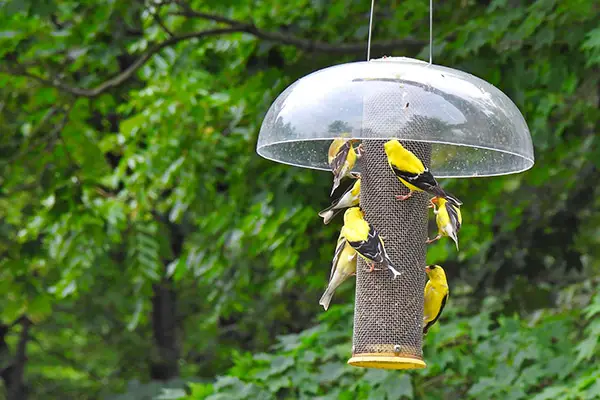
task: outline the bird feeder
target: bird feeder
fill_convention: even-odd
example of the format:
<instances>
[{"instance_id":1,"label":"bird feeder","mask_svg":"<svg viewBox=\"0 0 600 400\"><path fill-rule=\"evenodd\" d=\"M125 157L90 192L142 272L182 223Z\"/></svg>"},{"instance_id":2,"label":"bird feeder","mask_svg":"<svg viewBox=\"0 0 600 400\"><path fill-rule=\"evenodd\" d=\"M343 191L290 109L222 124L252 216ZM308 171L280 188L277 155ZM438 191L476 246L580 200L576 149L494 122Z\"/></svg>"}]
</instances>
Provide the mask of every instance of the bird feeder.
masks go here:
<instances>
[{"instance_id":1,"label":"bird feeder","mask_svg":"<svg viewBox=\"0 0 600 400\"><path fill-rule=\"evenodd\" d=\"M523 172L534 165L533 147L527 124L516 106L505 94L489 83L465 72L412 59L401 57L350 63L326 68L299 79L280 94L268 111L261 127L257 147L258 154L268 159L295 166L328 170L327 152L332 140L342 136L361 140L365 153L354 168L362 177L360 203L366 218L384 238L386 249L392 261L404 273L395 280L386 268L368 273L366 264L360 258L357 270L352 356L347 363L361 367L395 369L425 368L422 352L423 291L426 276L424 272L428 221L428 195L421 191L405 201L396 200L395 195L409 193L394 175L387 162L383 144L390 139L397 139L420 158L436 178L458 178L492 176ZM462 198L468 208L469 198Z\"/></svg>"}]
</instances>

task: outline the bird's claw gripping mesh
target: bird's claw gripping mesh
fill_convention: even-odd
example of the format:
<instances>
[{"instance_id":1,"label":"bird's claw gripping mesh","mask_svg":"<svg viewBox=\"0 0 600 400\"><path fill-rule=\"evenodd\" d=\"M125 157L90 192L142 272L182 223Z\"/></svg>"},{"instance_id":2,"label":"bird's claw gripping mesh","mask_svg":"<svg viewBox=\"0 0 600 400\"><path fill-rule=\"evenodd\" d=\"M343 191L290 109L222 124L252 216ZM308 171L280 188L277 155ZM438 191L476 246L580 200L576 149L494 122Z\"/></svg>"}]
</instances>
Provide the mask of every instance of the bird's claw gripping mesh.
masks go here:
<instances>
[{"instance_id":1,"label":"bird's claw gripping mesh","mask_svg":"<svg viewBox=\"0 0 600 400\"><path fill-rule=\"evenodd\" d=\"M393 273L381 265L372 273L365 262L359 257L357 272L352 357L348 363L358 366L395 369L424 368L425 364L422 359L423 292L425 283L425 267L429 195L423 192L414 193L412 197L403 201L396 199L395 195L408 193L408 189L396 178L388 164L383 145L386 141L368 140L363 142L364 154L360 161L362 176L360 204L367 221L373 225L383 239L388 254L396 267L402 274L393 280ZM429 165L432 145L418 142L402 142L404 146L422 160L425 165Z\"/></svg>"}]
</instances>

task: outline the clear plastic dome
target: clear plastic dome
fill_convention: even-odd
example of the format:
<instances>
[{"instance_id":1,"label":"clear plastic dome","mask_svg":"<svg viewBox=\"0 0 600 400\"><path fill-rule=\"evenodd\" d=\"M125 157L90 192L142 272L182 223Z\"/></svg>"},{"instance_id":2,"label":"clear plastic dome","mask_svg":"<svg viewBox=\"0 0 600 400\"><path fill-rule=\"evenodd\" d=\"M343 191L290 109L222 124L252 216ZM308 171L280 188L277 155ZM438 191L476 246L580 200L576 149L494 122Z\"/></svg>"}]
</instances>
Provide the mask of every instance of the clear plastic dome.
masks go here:
<instances>
[{"instance_id":1,"label":"clear plastic dome","mask_svg":"<svg viewBox=\"0 0 600 400\"><path fill-rule=\"evenodd\" d=\"M385 140L395 138L402 140L432 143L431 172L438 177L466 177L499 175L519 172L532 168L534 161L533 147L527 124L515 104L501 91L489 83L465 72L403 57L344 64L317 71L293 83L277 98L268 111L261 127L257 147L257 153L268 159L297 166L328 170L327 151L332 139L342 136L366 140Z\"/></svg>"}]
</instances>

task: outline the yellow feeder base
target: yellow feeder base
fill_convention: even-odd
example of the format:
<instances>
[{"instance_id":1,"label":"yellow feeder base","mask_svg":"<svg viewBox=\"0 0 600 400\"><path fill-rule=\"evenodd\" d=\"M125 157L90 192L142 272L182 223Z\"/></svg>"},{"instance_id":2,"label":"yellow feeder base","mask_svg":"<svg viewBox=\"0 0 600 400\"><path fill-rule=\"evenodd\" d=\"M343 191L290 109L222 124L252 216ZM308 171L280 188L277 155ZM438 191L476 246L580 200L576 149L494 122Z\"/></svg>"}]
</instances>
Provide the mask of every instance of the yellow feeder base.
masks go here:
<instances>
[{"instance_id":1,"label":"yellow feeder base","mask_svg":"<svg viewBox=\"0 0 600 400\"><path fill-rule=\"evenodd\" d=\"M357 367L369 368L388 369L400 370L407 369L421 369L426 368L426 364L423 360L411 356L401 355L397 355L393 353L366 353L362 354L354 355L348 360L347 364Z\"/></svg>"}]
</instances>

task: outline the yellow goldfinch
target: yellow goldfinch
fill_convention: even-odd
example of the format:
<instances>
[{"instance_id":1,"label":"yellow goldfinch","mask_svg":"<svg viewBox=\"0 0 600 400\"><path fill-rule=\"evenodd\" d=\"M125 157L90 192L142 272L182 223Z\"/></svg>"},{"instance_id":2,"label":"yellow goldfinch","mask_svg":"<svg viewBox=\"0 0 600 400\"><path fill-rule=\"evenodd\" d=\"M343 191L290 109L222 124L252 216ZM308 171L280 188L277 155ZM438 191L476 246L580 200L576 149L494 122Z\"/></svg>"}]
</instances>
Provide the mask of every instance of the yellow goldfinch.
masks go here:
<instances>
[{"instance_id":1,"label":"yellow goldfinch","mask_svg":"<svg viewBox=\"0 0 600 400\"><path fill-rule=\"evenodd\" d=\"M369 262L371 273L375 268L375 263L381 263L393 272L394 279L402 273L397 271L386 252L383 241L379 235L375 230L364 218L364 214L359 207L353 207L346 210L344 216L344 224L342 231L348 242L358 253L360 256Z\"/></svg>"},{"instance_id":2,"label":"yellow goldfinch","mask_svg":"<svg viewBox=\"0 0 600 400\"><path fill-rule=\"evenodd\" d=\"M387 156L388 162L394 173L405 186L411 191L406 195L397 195L396 198L400 200L405 200L412 196L414 191L425 191L435 196L445 198L453 202L457 205L462 205L462 202L442 189L433 176L416 155L403 147L399 141L394 139L389 141L384 144L384 148Z\"/></svg>"},{"instance_id":3,"label":"yellow goldfinch","mask_svg":"<svg viewBox=\"0 0 600 400\"><path fill-rule=\"evenodd\" d=\"M446 304L449 294L449 290L445 273L442 267L437 265L426 266L425 270L429 279L424 290L424 305L423 328L423 333L426 334L429 329L439 318Z\"/></svg>"},{"instance_id":4,"label":"yellow goldfinch","mask_svg":"<svg viewBox=\"0 0 600 400\"><path fill-rule=\"evenodd\" d=\"M449 236L455 243L458 251L458 233L462 224L462 215L459 206L443 198L434 197L430 201L436 216L436 222L438 229L438 234L435 238L426 240L428 244L440 239L443 236ZM436 210L435 204L438 206Z\"/></svg>"},{"instance_id":5,"label":"yellow goldfinch","mask_svg":"<svg viewBox=\"0 0 600 400\"><path fill-rule=\"evenodd\" d=\"M339 235L334 256L328 285L324 293L318 303L323 306L326 311L337 288L349 277L356 274L356 268L357 262L356 251L348 243L342 232Z\"/></svg>"},{"instance_id":6,"label":"yellow goldfinch","mask_svg":"<svg viewBox=\"0 0 600 400\"><path fill-rule=\"evenodd\" d=\"M343 209L355 206L359 204L360 190L361 184L361 180L359 177L352 186L351 184L346 191L336 200L327 208L319 212L318 215L323 218L324 224L328 224L333 218L336 215Z\"/></svg>"},{"instance_id":7,"label":"yellow goldfinch","mask_svg":"<svg viewBox=\"0 0 600 400\"><path fill-rule=\"evenodd\" d=\"M328 163L334 176L333 186L330 196L336 190L340 183L342 178L346 176L354 176L351 172L357 160L360 156L361 152L357 153L352 144L357 141L353 139L336 138L331 144L328 151Z\"/></svg>"}]
</instances>

